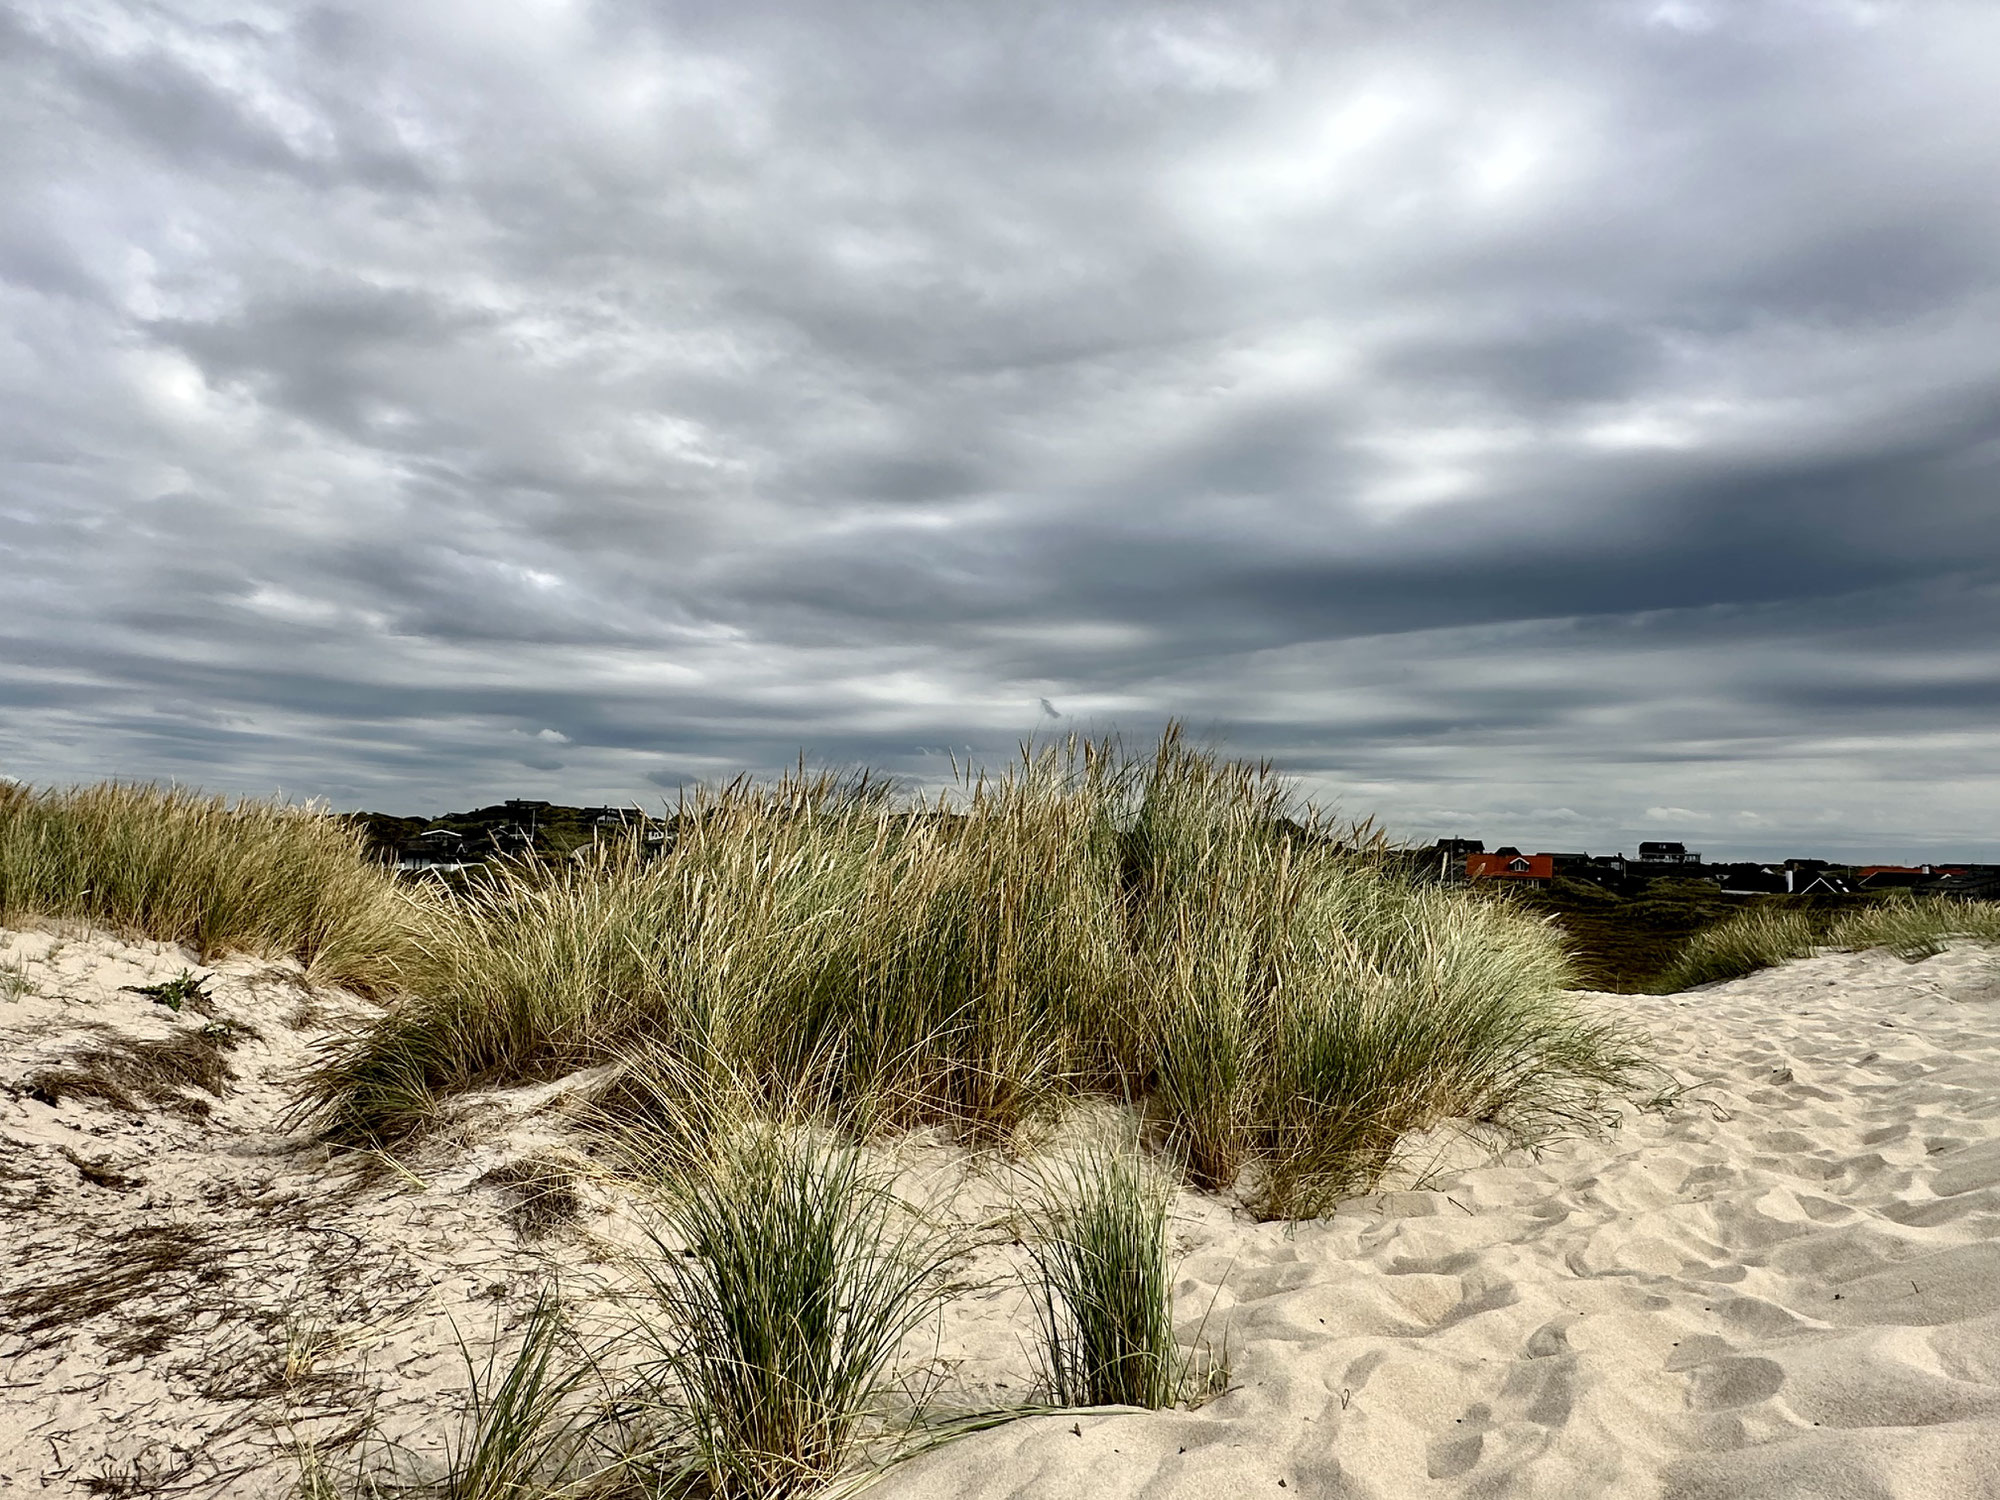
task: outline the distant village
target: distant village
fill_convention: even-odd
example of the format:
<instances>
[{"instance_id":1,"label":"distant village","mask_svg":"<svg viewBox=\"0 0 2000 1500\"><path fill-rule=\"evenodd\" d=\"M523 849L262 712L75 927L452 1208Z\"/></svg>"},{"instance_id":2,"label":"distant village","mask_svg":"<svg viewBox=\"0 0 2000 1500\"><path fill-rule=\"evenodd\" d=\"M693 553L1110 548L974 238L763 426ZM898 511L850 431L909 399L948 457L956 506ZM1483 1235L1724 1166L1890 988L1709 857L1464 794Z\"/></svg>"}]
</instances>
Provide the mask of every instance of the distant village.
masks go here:
<instances>
[{"instance_id":1,"label":"distant village","mask_svg":"<svg viewBox=\"0 0 2000 1500\"><path fill-rule=\"evenodd\" d=\"M1488 851L1482 840L1456 837L1393 853L1419 877L1454 883L1482 881L1544 889L1562 881L1586 883L1619 895L1634 895L1657 879L1705 883L1724 895L1747 896L1781 894L1843 896L1895 890L2000 901L2000 864L1851 865L1804 856L1773 862L1710 862L1680 842L1642 841L1635 856L1522 850L1508 845ZM567 806L544 801L512 799L498 804L431 820L374 813L352 814L375 854L405 876L453 876L491 860L523 857L562 858L612 839L634 843L642 856L663 851L672 841L673 819L652 817L632 808Z\"/></svg>"},{"instance_id":2,"label":"distant village","mask_svg":"<svg viewBox=\"0 0 2000 1500\"><path fill-rule=\"evenodd\" d=\"M349 816L362 830L372 853L404 875L454 876L491 860L527 857L562 858L611 839L636 840L641 850L659 851L668 844L672 820L651 817L635 809L606 806L576 807L537 800L513 799L486 807L426 820L364 811Z\"/></svg>"},{"instance_id":3,"label":"distant village","mask_svg":"<svg viewBox=\"0 0 2000 1500\"><path fill-rule=\"evenodd\" d=\"M1559 880L1586 882L1622 894L1633 894L1655 878L1712 883L1724 895L1800 894L1841 896L1893 890L2000 901L2000 864L1847 865L1814 858L1790 858L1775 862L1708 862L1681 842L1641 841L1637 856L1555 852L1528 853L1508 845L1488 851L1480 839L1444 838L1416 855L1441 880L1471 882L1491 881L1546 888Z\"/></svg>"}]
</instances>

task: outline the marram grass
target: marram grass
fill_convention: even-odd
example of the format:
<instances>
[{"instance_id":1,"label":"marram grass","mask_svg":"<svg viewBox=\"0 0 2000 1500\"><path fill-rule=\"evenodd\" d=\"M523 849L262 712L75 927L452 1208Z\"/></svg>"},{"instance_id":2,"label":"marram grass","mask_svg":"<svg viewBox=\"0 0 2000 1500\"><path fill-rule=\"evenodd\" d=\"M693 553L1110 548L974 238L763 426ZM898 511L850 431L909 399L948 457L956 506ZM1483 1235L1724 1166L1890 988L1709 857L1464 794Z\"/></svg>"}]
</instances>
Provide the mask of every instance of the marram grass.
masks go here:
<instances>
[{"instance_id":1,"label":"marram grass","mask_svg":"<svg viewBox=\"0 0 2000 1500\"><path fill-rule=\"evenodd\" d=\"M2000 943L2000 904L1897 892L1876 904L1854 909L1831 919L1810 912L1766 907L1753 908L1692 936L1657 982L1663 994L1739 977L1808 956L1821 947L1851 951L1882 947L1912 962L1942 951L1953 941Z\"/></svg>"},{"instance_id":2,"label":"marram grass","mask_svg":"<svg viewBox=\"0 0 2000 1500\"><path fill-rule=\"evenodd\" d=\"M1169 1407L1180 1397L1189 1363L1176 1342L1168 1227L1173 1184L1134 1143L1091 1142L1042 1169L1025 1239L1033 1269L1029 1290L1040 1328L1042 1375L1050 1401L1059 1406Z\"/></svg>"},{"instance_id":3,"label":"marram grass","mask_svg":"<svg viewBox=\"0 0 2000 1500\"><path fill-rule=\"evenodd\" d=\"M1224 762L1169 732L1146 759L1127 759L1114 741L1033 748L998 775L967 774L956 796L902 804L872 781L798 775L766 787L739 782L686 799L661 859L614 847L560 865L515 867L485 875L457 902L418 908L399 1001L366 1032L335 1044L311 1078L306 1105L334 1136L376 1145L424 1124L442 1095L485 1081L545 1077L631 1053L717 1061L763 1100L853 1128L940 1125L972 1138L996 1138L1080 1095L1137 1101L1200 1186L1244 1184L1265 1213L1307 1215L1374 1180L1405 1134L1457 1114L1524 1131L1574 1116L1631 1068L1630 1046L1564 996L1570 964L1550 924L1510 905L1404 879L1366 828L1336 829L1295 801L1270 767Z\"/></svg>"},{"instance_id":4,"label":"marram grass","mask_svg":"<svg viewBox=\"0 0 2000 1500\"><path fill-rule=\"evenodd\" d=\"M1662 993L1673 993L1707 983L1729 980L1811 954L1813 947L1823 940L1821 926L1808 911L1754 907L1692 935L1660 977L1657 986Z\"/></svg>"},{"instance_id":5,"label":"marram grass","mask_svg":"<svg viewBox=\"0 0 2000 1500\"><path fill-rule=\"evenodd\" d=\"M647 1229L651 1252L637 1262L658 1315L638 1325L654 1351L641 1376L672 1448L686 1453L709 1494L724 1500L778 1500L814 1490L848 1463L868 1419L879 1414L895 1376L893 1360L905 1338L931 1316L946 1294L945 1272L958 1247L903 1206L857 1148L810 1124L746 1119L720 1135L706 1161L671 1168L658 1221Z\"/></svg>"},{"instance_id":6,"label":"marram grass","mask_svg":"<svg viewBox=\"0 0 2000 1500\"><path fill-rule=\"evenodd\" d=\"M1825 940L1830 945L1849 949L1884 948L1913 961L1939 952L1953 940L2000 944L2000 903L1967 901L1940 896L1904 895L1874 906L1847 913L1832 925Z\"/></svg>"},{"instance_id":7,"label":"marram grass","mask_svg":"<svg viewBox=\"0 0 2000 1500\"><path fill-rule=\"evenodd\" d=\"M236 802L186 789L139 784L107 783L86 787L37 791L0 784L0 921L30 917L77 919L192 947L205 958L232 950L296 958L317 978L375 991L395 983L404 952L413 901L380 866L363 859L359 832L314 807L245 799Z\"/></svg>"}]
</instances>

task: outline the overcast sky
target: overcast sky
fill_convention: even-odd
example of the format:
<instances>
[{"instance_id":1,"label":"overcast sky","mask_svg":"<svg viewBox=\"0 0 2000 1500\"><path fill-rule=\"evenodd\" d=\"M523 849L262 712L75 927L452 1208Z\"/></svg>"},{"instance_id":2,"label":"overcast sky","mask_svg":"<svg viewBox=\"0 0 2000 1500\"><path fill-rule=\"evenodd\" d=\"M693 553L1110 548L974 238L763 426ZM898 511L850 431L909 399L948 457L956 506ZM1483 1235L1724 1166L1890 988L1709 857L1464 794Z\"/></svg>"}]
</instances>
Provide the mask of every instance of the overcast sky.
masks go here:
<instances>
[{"instance_id":1,"label":"overcast sky","mask_svg":"<svg viewBox=\"0 0 2000 1500\"><path fill-rule=\"evenodd\" d=\"M1320 799L1404 833L1608 852L1662 836L1714 853L2000 858L2000 5L1848 0L994 4L994 0L396 0L378 5L0 0L0 772L41 785L120 775L430 814L508 796L652 803L678 784L808 759L940 780L948 751L994 764L1026 734L1117 730L1142 743L1172 714L1231 754L1273 758Z\"/></svg>"}]
</instances>

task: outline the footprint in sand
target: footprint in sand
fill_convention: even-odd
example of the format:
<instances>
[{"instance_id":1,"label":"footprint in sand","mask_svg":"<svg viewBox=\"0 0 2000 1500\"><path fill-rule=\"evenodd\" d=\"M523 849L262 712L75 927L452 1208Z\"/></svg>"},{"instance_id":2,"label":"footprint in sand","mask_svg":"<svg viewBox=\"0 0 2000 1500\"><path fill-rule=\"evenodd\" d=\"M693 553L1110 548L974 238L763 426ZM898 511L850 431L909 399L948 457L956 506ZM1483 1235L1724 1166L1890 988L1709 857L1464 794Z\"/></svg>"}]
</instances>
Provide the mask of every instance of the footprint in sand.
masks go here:
<instances>
[{"instance_id":1,"label":"footprint in sand","mask_svg":"<svg viewBox=\"0 0 2000 1500\"><path fill-rule=\"evenodd\" d=\"M1470 1471L1478 1462L1484 1449L1485 1433L1491 1422L1491 1409L1483 1403L1470 1407L1454 1428L1451 1436L1434 1440L1427 1450L1428 1475L1435 1480L1456 1478Z\"/></svg>"},{"instance_id":2,"label":"footprint in sand","mask_svg":"<svg viewBox=\"0 0 2000 1500\"><path fill-rule=\"evenodd\" d=\"M1773 1360L1754 1356L1739 1356L1717 1360L1692 1370L1692 1385L1688 1396L1690 1407L1707 1411L1730 1410L1759 1404L1775 1396L1785 1383L1784 1368Z\"/></svg>"}]
</instances>

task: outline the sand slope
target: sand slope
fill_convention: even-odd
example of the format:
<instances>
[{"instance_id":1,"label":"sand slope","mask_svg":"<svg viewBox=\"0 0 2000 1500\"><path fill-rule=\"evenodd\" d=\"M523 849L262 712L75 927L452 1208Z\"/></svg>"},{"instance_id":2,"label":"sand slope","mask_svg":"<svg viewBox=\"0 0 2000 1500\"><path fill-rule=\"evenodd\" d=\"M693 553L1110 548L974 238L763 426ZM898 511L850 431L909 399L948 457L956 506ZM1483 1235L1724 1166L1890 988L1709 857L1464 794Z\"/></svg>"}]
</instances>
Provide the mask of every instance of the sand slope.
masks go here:
<instances>
[{"instance_id":1,"label":"sand slope","mask_svg":"<svg viewBox=\"0 0 2000 1500\"><path fill-rule=\"evenodd\" d=\"M2000 1485L2000 955L1957 950L1911 966L1885 954L1831 955L1681 997L1591 997L1648 1029L1681 1093L1651 1112L1628 1105L1608 1133L1442 1175L1431 1186L1360 1199L1320 1225L1257 1225L1219 1199L1182 1195L1177 1216L1184 1323L1229 1340L1234 1389L1197 1411L1022 1419L910 1461L881 1480L882 1497L1518 1496L1990 1496ZM447 1442L465 1372L453 1331L504 1341L550 1278L583 1302L602 1294L602 1246L633 1238L628 1206L598 1198L546 1234L490 1172L563 1143L562 1083L472 1100L406 1167L372 1176L278 1129L290 1079L327 1029L368 1014L359 1000L309 988L293 966L237 959L205 969L183 951L75 932L0 932L0 1494L282 1496L296 1479L295 1437L338 1447L367 1413L420 1458ZM909 1356L930 1362L948 1400L980 1407L1029 1395L1031 1318L1004 1231L964 1265L971 1289ZM965 1223L1002 1224L1019 1184L1011 1164L910 1141L895 1148L910 1187L947 1193ZM204 1035L232 1076L144 1100L65 1092L65 1072L115 1077L132 1047L200 1047ZM206 1012L171 1013L131 990L192 967L211 978Z\"/></svg>"},{"instance_id":2,"label":"sand slope","mask_svg":"<svg viewBox=\"0 0 2000 1500\"><path fill-rule=\"evenodd\" d=\"M285 1496L299 1475L295 1443L350 1435L370 1407L420 1454L437 1452L446 1429L439 1412L465 1379L454 1323L475 1343L517 1318L547 1277L543 1254L510 1223L508 1194L476 1184L491 1154L460 1149L439 1176L414 1183L384 1169L369 1174L277 1129L292 1078L316 1036L370 1012L353 997L307 986L295 965L238 959L207 967L179 947L127 943L74 928L0 933L0 1494ZM130 1061L166 1046L199 1056L206 1045L231 1075L214 1083L140 1091L160 1071ZM175 1013L130 989L172 978L187 967L206 979L208 1000ZM76 1078L107 1081L122 1100L93 1096Z\"/></svg>"},{"instance_id":3,"label":"sand slope","mask_svg":"<svg viewBox=\"0 0 2000 1500\"><path fill-rule=\"evenodd\" d=\"M1954 951L1912 966L1884 954L1826 956L1679 997L1602 997L1650 1029L1686 1094L1660 1113L1628 1112L1612 1134L1353 1204L1329 1222L1295 1229L1222 1223L1203 1205L1188 1226L1181 1307L1199 1310L1222 1284L1213 1320L1228 1323L1236 1390L1196 1412L1027 1419L917 1459L885 1481L882 1497L1206 1498L1212 1496L1823 1497L2000 1495L2000 979L1993 956Z\"/></svg>"}]
</instances>

